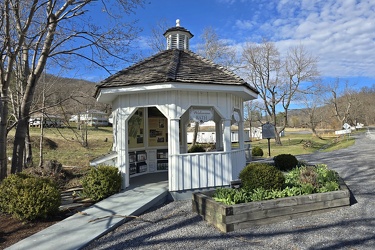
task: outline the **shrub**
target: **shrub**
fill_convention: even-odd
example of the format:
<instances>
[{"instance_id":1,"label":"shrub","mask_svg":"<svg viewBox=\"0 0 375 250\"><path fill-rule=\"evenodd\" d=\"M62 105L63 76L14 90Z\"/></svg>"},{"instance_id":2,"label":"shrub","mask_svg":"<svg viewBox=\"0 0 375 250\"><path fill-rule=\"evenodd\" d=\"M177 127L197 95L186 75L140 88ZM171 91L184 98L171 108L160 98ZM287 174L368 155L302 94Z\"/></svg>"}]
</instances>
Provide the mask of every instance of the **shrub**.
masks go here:
<instances>
[{"instance_id":1,"label":"shrub","mask_svg":"<svg viewBox=\"0 0 375 250\"><path fill-rule=\"evenodd\" d=\"M83 195L95 201L99 201L120 191L121 185L121 175L116 167L108 166L99 166L96 168L91 168L87 175L83 178L82 182L83 190Z\"/></svg>"},{"instance_id":2,"label":"shrub","mask_svg":"<svg viewBox=\"0 0 375 250\"><path fill-rule=\"evenodd\" d=\"M274 157L274 163L276 167L282 171L287 171L291 170L297 166L298 166L298 161L295 156L294 156L290 154L281 154Z\"/></svg>"},{"instance_id":3,"label":"shrub","mask_svg":"<svg viewBox=\"0 0 375 250\"><path fill-rule=\"evenodd\" d=\"M318 179L318 175L316 171L316 168L312 166L308 166L310 167L302 167L300 170L299 183L302 184L310 184L314 187L316 188L319 186Z\"/></svg>"},{"instance_id":4,"label":"shrub","mask_svg":"<svg viewBox=\"0 0 375 250\"><path fill-rule=\"evenodd\" d=\"M206 152L205 148L203 146L199 144L194 144L196 145L192 146L188 149L188 153L202 152Z\"/></svg>"},{"instance_id":5,"label":"shrub","mask_svg":"<svg viewBox=\"0 0 375 250\"><path fill-rule=\"evenodd\" d=\"M240 173L239 178L241 179L243 187L251 191L258 188L263 188L267 190L270 189L282 189L285 179L283 173L279 170L272 166L268 164L262 163L251 163L245 167Z\"/></svg>"},{"instance_id":6,"label":"shrub","mask_svg":"<svg viewBox=\"0 0 375 250\"><path fill-rule=\"evenodd\" d=\"M264 154L263 149L258 146L256 146L252 148L252 156L263 156Z\"/></svg>"},{"instance_id":7,"label":"shrub","mask_svg":"<svg viewBox=\"0 0 375 250\"><path fill-rule=\"evenodd\" d=\"M38 177L22 173L9 176L3 180L0 186L0 210L11 215L17 219L26 220L34 220L38 218L46 218L50 215L56 214L59 210L59 207L61 203L61 198L59 190L56 183L49 178Z\"/></svg>"}]
</instances>

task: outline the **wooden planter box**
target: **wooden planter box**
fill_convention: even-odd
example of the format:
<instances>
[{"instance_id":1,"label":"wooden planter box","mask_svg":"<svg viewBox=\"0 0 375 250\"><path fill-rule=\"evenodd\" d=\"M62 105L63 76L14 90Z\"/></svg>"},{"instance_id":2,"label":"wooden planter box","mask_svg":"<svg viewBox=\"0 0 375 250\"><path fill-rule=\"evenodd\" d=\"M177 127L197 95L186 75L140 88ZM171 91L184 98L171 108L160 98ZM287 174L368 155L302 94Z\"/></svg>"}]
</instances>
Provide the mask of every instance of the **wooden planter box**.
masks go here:
<instances>
[{"instance_id":1,"label":"wooden planter box","mask_svg":"<svg viewBox=\"0 0 375 250\"><path fill-rule=\"evenodd\" d=\"M256 225L260 225L284 221L331 210L335 208L350 205L350 193L344 181L340 179L340 190L331 192L282 198L257 202L252 202L233 205L231 206L218 202L211 198L215 191L199 192L193 194L192 207L194 212L199 214L208 222L216 227L223 232L229 232L250 227Z\"/></svg>"}]
</instances>

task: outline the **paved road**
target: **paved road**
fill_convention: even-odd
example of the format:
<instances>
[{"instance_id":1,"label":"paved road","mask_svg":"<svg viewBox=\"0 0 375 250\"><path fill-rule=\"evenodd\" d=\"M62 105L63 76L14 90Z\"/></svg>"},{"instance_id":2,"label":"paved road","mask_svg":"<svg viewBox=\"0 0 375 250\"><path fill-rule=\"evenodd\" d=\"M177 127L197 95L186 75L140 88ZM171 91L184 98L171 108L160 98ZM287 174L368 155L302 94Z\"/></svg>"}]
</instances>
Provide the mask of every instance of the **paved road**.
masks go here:
<instances>
[{"instance_id":1,"label":"paved road","mask_svg":"<svg viewBox=\"0 0 375 250\"><path fill-rule=\"evenodd\" d=\"M358 136L355 145L349 148L329 153L319 153L301 156L297 158L316 163L326 163L340 174L354 195L353 204L349 207L340 208L330 212L263 226L255 226L251 228L225 234L219 232L191 211L191 201L172 202L156 210L145 214L139 219L128 222L121 226L113 232L97 240L85 249L215 249L321 249L375 249L375 134L363 134Z\"/></svg>"}]
</instances>

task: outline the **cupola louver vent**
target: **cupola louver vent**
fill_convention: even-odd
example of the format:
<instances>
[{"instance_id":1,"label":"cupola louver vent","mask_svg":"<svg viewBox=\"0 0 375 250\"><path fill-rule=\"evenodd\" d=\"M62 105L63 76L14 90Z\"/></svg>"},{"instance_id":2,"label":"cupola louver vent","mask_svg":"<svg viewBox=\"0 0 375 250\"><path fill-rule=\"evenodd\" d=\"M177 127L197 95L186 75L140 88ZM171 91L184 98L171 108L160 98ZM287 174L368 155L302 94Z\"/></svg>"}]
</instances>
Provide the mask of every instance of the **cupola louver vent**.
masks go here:
<instances>
[{"instance_id":1,"label":"cupola louver vent","mask_svg":"<svg viewBox=\"0 0 375 250\"><path fill-rule=\"evenodd\" d=\"M180 22L178 18L176 21L176 27L171 28L167 30L164 34L167 40L167 49L189 50L189 40L194 36L188 30L182 27L180 27Z\"/></svg>"}]
</instances>

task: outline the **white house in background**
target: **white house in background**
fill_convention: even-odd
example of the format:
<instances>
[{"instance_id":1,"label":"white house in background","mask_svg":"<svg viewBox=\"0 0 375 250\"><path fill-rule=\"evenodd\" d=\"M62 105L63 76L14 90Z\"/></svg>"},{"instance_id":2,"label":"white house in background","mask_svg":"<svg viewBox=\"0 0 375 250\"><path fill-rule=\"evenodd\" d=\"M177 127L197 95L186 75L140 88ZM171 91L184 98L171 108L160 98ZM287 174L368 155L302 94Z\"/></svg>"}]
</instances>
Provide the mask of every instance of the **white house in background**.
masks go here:
<instances>
[{"instance_id":1,"label":"white house in background","mask_svg":"<svg viewBox=\"0 0 375 250\"><path fill-rule=\"evenodd\" d=\"M31 116L29 120L29 126L32 127L40 127L43 120L43 126L46 127L61 127L63 124L63 118L59 116L48 114L36 113Z\"/></svg>"},{"instance_id":2,"label":"white house in background","mask_svg":"<svg viewBox=\"0 0 375 250\"><path fill-rule=\"evenodd\" d=\"M204 143L215 144L216 142L215 121L210 121L199 124L196 143ZM262 139L262 127L251 127L251 135L249 127L244 129L244 141L258 140ZM238 129L238 125L231 125L231 142L234 143L238 142L239 138ZM195 122L191 122L187 134L187 143L193 143L194 133Z\"/></svg>"},{"instance_id":3,"label":"white house in background","mask_svg":"<svg viewBox=\"0 0 375 250\"><path fill-rule=\"evenodd\" d=\"M161 52L114 74L97 85L96 96L98 102L112 104L113 128L114 137L112 151L107 155L92 161L91 166L103 163L113 164L118 167L122 174L124 189L130 185L132 176L142 175L146 178L153 178L143 174L163 171L168 173L169 191L172 195L200 189L229 185L231 181L238 178L238 174L246 164L244 137L243 103L249 100L256 99L258 92L242 79L233 73L218 65L189 51L189 39L194 36L186 29L180 26L178 21L175 27L168 29L164 34L167 40L167 50ZM201 153L188 153L187 132L188 124L192 121L206 122L212 120L215 125L215 136L216 148L223 150ZM238 134L239 148L231 148L231 125L238 124Z\"/></svg>"},{"instance_id":4,"label":"white house in background","mask_svg":"<svg viewBox=\"0 0 375 250\"><path fill-rule=\"evenodd\" d=\"M86 123L86 121L89 126L108 126L109 124L109 122L108 115L104 112L96 110L88 110L87 112L83 112L78 115L72 115L69 121L74 122L79 122Z\"/></svg>"}]
</instances>

